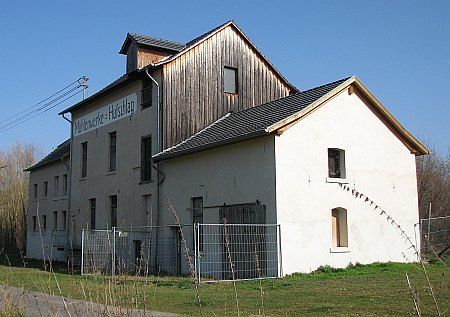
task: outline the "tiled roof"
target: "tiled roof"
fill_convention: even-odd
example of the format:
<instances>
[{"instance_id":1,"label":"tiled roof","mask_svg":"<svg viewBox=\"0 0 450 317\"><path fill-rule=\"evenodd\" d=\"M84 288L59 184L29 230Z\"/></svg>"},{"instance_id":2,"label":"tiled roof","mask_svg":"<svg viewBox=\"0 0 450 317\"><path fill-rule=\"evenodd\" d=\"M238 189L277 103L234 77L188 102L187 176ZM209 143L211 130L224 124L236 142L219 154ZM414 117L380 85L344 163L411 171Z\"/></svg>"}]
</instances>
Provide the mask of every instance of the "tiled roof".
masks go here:
<instances>
[{"instance_id":1,"label":"tiled roof","mask_svg":"<svg viewBox=\"0 0 450 317\"><path fill-rule=\"evenodd\" d=\"M121 54L126 54L126 49L128 45L129 39L135 40L138 44L143 45L169 50L176 52L183 50L186 46L182 43L171 41L150 36L132 33L128 33L125 41L120 51Z\"/></svg>"},{"instance_id":2,"label":"tiled roof","mask_svg":"<svg viewBox=\"0 0 450 317\"><path fill-rule=\"evenodd\" d=\"M265 135L269 133L267 129L271 126L299 112L346 81L348 78L347 78L308 90L248 109L234 113L230 113L226 115L184 141L153 156L156 162L158 161L223 145L229 144L259 136Z\"/></svg>"},{"instance_id":3,"label":"tiled roof","mask_svg":"<svg viewBox=\"0 0 450 317\"><path fill-rule=\"evenodd\" d=\"M25 171L31 171L43 166L47 164L58 160L66 156L70 156L70 139L68 139L56 147L53 151L40 161L34 165L26 169Z\"/></svg>"}]
</instances>

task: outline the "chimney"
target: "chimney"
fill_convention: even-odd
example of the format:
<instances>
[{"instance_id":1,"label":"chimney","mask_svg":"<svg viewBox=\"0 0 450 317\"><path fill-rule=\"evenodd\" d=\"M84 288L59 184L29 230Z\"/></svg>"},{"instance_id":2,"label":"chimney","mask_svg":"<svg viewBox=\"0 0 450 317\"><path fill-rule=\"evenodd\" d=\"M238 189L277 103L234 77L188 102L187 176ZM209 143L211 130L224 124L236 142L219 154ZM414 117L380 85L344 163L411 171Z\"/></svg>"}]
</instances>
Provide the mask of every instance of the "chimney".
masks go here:
<instances>
[{"instance_id":1,"label":"chimney","mask_svg":"<svg viewBox=\"0 0 450 317\"><path fill-rule=\"evenodd\" d=\"M134 71L134 70L143 68L151 63L155 63L178 52L184 48L183 44L155 38L147 36L128 33L126 38L119 53L127 56L126 72L128 73Z\"/></svg>"}]
</instances>

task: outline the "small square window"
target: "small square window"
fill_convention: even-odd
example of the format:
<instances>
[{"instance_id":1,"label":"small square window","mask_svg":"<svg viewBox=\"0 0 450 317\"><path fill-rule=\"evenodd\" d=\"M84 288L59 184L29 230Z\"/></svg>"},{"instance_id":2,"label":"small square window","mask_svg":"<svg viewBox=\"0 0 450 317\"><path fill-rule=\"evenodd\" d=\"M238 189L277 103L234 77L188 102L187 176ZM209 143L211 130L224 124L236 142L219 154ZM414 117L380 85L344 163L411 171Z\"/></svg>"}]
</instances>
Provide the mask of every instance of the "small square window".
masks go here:
<instances>
[{"instance_id":1,"label":"small square window","mask_svg":"<svg viewBox=\"0 0 450 317\"><path fill-rule=\"evenodd\" d=\"M235 68L229 67L225 67L224 70L224 92L227 93L233 94L237 94L237 69Z\"/></svg>"},{"instance_id":2,"label":"small square window","mask_svg":"<svg viewBox=\"0 0 450 317\"><path fill-rule=\"evenodd\" d=\"M329 148L328 151L328 176L331 178L340 178L345 179L346 177L345 164L345 151L340 149L335 149Z\"/></svg>"}]
</instances>

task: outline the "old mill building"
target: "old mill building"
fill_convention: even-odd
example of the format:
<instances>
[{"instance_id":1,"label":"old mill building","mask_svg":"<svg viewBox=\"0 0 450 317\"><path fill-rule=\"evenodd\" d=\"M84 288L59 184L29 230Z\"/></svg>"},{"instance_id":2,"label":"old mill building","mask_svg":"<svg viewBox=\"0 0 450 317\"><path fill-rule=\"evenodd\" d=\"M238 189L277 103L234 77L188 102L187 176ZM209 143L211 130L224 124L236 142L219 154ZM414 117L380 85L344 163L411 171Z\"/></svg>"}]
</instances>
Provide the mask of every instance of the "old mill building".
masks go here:
<instances>
[{"instance_id":1,"label":"old mill building","mask_svg":"<svg viewBox=\"0 0 450 317\"><path fill-rule=\"evenodd\" d=\"M128 33L119 53L126 56L126 73L96 93L59 113L71 123L71 137L30 169L27 244L27 257L65 261L82 250L82 231L160 228L151 241L158 255L152 261L162 272L187 273L188 266L179 248L167 248L166 241L174 236L181 246L178 222L185 227L184 236L190 255L208 259L206 232L195 233L194 224L217 225L277 225L276 246L263 249L283 257L276 265L277 275L311 271L324 264L342 268L351 262L369 263L377 261L412 261L417 259L405 236L414 239L414 226L419 216L415 156L428 154L427 149L409 133L361 82L353 76L302 91L293 86L257 48L232 20L184 44L144 35ZM227 240L244 258L236 261L237 269L253 250L244 241L255 232L242 230ZM141 238L133 238L128 247L136 260L145 247ZM211 255L211 263L223 261L224 239L217 243L216 255ZM264 230L257 240L264 244L269 230Z\"/></svg>"}]
</instances>

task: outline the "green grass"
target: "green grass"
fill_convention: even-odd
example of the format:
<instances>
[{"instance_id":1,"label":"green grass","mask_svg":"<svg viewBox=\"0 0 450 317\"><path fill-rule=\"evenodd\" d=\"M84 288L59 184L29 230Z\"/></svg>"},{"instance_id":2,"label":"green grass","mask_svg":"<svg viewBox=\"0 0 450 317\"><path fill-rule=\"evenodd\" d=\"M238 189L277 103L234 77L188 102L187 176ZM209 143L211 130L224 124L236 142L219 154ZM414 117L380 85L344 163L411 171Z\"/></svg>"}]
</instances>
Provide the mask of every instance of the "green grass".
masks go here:
<instances>
[{"instance_id":1,"label":"green grass","mask_svg":"<svg viewBox=\"0 0 450 317\"><path fill-rule=\"evenodd\" d=\"M266 280L262 282L265 315L272 316L317 316L370 315L374 316L393 315L412 315L413 305L406 286L405 274L407 270L413 287L419 294L419 300L423 315L435 315L433 304L424 275L417 264L378 263L370 265L356 265L343 270L323 267L313 274L294 274L281 279ZM195 289L189 279L182 277L150 277L146 279L129 277L121 277L114 280L103 277L83 277L77 274L68 274L63 267L57 267L54 274L42 270L40 263L32 262L32 268L19 267L21 261L11 264L18 266L0 265L0 284L10 285L27 289L58 294L57 280L63 295L78 299L85 299L97 302L125 306L135 306L155 310L172 312L190 315L199 315L199 309L196 303ZM236 307L234 289L232 283L201 284L200 291L203 316L236 316ZM426 265L441 311L446 315L450 315L449 281L450 269L440 262ZM236 282L241 315L256 315L262 311L259 281Z\"/></svg>"}]
</instances>

